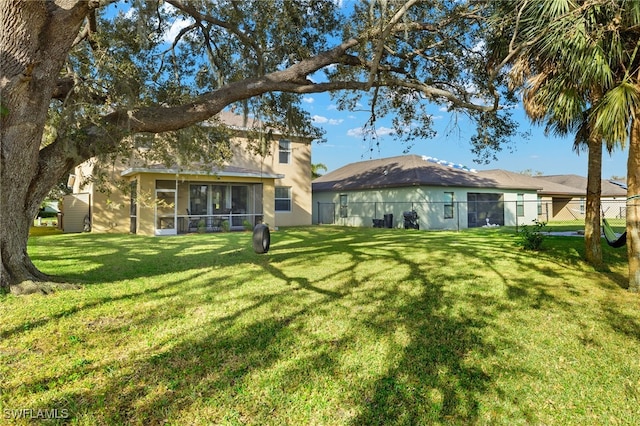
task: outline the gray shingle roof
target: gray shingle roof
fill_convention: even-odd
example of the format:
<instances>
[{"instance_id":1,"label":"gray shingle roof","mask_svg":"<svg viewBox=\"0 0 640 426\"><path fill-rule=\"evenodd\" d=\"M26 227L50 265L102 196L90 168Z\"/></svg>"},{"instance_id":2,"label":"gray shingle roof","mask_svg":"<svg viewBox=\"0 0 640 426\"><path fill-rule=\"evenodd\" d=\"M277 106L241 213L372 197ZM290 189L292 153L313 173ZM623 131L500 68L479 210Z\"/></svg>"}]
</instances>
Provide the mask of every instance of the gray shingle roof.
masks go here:
<instances>
[{"instance_id":1,"label":"gray shingle roof","mask_svg":"<svg viewBox=\"0 0 640 426\"><path fill-rule=\"evenodd\" d=\"M575 175L530 176L498 169L473 172L429 161L429 157L414 155L406 155L352 163L328 173L314 180L312 184L313 191L319 192L328 191L340 191L422 186L484 188L532 190L544 195L557 195L571 197L584 197L586 194L587 178ZM625 189L608 181L602 180L602 197L619 197L626 196Z\"/></svg>"},{"instance_id":2,"label":"gray shingle roof","mask_svg":"<svg viewBox=\"0 0 640 426\"><path fill-rule=\"evenodd\" d=\"M539 180L543 188L540 194L555 195L586 196L587 178L578 175L570 174L566 175L558 175L538 176L534 178ZM602 180L601 197L626 197L626 190L620 186L612 183L607 180Z\"/></svg>"},{"instance_id":3,"label":"gray shingle roof","mask_svg":"<svg viewBox=\"0 0 640 426\"><path fill-rule=\"evenodd\" d=\"M313 190L318 192L327 191L355 190L418 186L460 187L483 188L519 189L537 190L541 188L540 184L528 177L520 174L501 171L474 172L435 163L422 156L414 155L400 156L352 163L319 177L313 181Z\"/></svg>"}]
</instances>

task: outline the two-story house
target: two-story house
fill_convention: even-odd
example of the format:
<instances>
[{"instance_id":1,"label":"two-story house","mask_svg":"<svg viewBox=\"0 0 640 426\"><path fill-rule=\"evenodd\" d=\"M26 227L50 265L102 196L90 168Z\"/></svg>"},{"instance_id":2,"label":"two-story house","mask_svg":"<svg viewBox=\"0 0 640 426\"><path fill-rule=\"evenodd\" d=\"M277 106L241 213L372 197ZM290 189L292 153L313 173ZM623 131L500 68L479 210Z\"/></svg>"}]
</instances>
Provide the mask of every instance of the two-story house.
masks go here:
<instances>
[{"instance_id":1,"label":"two-story house","mask_svg":"<svg viewBox=\"0 0 640 426\"><path fill-rule=\"evenodd\" d=\"M73 191L72 195L65 197L63 204L63 229L67 232L80 232L84 231L134 233L146 235L172 235L190 232L211 232L225 229L236 230L252 227L259 223L269 224L270 228L311 224L311 138L285 136L274 134L269 143L268 152L264 157L247 148L249 128L242 117L229 112L221 112L218 118L232 131L233 158L229 163L221 167L168 167L162 164L140 165L130 161L120 161L107 167L102 163L100 170L108 169L108 173L128 186L129 191L120 191L114 184L108 191L100 190L92 178L98 164L95 158L77 167L70 181Z\"/></svg>"}]
</instances>

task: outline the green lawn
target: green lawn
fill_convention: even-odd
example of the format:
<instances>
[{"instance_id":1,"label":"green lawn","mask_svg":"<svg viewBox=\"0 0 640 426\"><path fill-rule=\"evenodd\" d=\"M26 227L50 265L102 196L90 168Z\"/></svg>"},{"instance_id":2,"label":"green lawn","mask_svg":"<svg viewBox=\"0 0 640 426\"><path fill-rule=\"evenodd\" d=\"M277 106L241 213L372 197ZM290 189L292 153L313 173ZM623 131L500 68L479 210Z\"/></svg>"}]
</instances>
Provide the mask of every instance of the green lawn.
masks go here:
<instances>
[{"instance_id":1,"label":"green lawn","mask_svg":"<svg viewBox=\"0 0 640 426\"><path fill-rule=\"evenodd\" d=\"M59 414L54 422L87 425L207 425L212 424L297 425L528 424L565 425L640 424L640 297L622 289L627 280L626 250L603 247L609 271L595 271L581 261L583 240L575 237L547 237L540 253L521 251L512 230L483 229L458 233L405 230L319 227L287 229L272 233L272 250L264 256L253 253L250 233L199 234L157 238L126 235L44 235L31 237L29 249L37 267L83 287L47 295L0 296L0 424L30 424L14 417Z\"/></svg>"}]
</instances>

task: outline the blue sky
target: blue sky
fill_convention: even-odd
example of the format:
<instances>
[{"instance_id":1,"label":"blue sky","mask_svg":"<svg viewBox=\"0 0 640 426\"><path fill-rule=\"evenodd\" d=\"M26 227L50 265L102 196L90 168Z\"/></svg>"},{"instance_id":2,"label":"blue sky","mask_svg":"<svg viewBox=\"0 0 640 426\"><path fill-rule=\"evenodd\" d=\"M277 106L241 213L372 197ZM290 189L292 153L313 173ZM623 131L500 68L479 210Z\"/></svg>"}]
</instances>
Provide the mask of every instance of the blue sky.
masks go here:
<instances>
[{"instance_id":1,"label":"blue sky","mask_svg":"<svg viewBox=\"0 0 640 426\"><path fill-rule=\"evenodd\" d=\"M457 118L433 105L431 112L435 119L435 127L437 134L435 138L415 142L408 153L429 156L481 170L497 168L517 172L529 170L547 175L562 174L574 174L587 177L587 152L582 152L578 155L572 149L573 139L546 136L543 127L532 125L526 117L522 108L516 108L514 116L520 124L520 132L530 131L531 135L528 139L514 139L513 152L505 149L497 154L498 160L487 164L476 164L469 142L474 130L471 123L459 114ZM315 124L326 131L324 143L312 143L312 163L325 163L329 172L352 162L402 155L406 147L387 132L391 129L389 117L381 118L378 123L380 146L371 146L363 138L359 131L368 119L368 113L364 109L360 112L338 111L328 94L313 94L304 96L304 105L314 119ZM603 159L603 178L607 179L613 176L626 176L627 150L619 150L610 155L605 152Z\"/></svg>"}]
</instances>

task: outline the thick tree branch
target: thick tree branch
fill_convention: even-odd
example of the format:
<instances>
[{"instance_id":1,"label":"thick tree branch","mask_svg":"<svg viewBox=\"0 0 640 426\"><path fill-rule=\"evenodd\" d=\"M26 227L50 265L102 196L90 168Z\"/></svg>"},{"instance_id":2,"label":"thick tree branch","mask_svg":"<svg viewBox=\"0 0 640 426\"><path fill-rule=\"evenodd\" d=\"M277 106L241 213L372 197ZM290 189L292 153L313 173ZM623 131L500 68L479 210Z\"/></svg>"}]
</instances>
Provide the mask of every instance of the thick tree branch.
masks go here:
<instances>
[{"instance_id":1,"label":"thick tree branch","mask_svg":"<svg viewBox=\"0 0 640 426\"><path fill-rule=\"evenodd\" d=\"M129 110L117 110L103 117L104 127L92 126L85 129L83 138L78 138L74 141L57 140L40 152L41 164L55 163L66 171L75 165L102 152L114 151L121 139L129 134L143 132L156 133L181 129L209 119L230 104L270 92L286 92L304 94L343 90L367 91L373 86L403 87L420 92L427 98L444 100L459 107L481 112L496 110L496 105L491 106L474 104L450 91L413 80L397 79L388 76L372 84L368 81L336 81L320 83L314 83L306 77L329 65L342 64L372 69L372 63L366 63L356 56L348 55L347 51L359 44L360 40L354 38L345 41L334 48L297 63L284 70L272 72L263 76L231 83L182 105L167 107L156 106ZM387 71L403 71L394 70L390 67L383 67ZM43 170L53 170L48 167L42 166Z\"/></svg>"}]
</instances>

